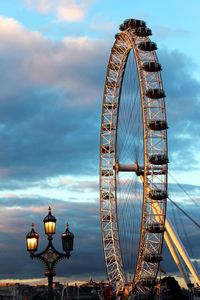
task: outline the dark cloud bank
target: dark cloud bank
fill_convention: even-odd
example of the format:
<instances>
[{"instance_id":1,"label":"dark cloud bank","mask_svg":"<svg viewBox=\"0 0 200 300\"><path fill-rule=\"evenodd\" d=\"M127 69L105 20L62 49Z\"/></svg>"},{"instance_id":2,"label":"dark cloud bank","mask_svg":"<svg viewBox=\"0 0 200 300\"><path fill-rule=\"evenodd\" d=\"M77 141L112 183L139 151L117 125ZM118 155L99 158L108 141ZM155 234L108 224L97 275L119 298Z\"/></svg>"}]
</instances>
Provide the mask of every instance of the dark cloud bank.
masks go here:
<instances>
[{"instance_id":1,"label":"dark cloud bank","mask_svg":"<svg viewBox=\"0 0 200 300\"><path fill-rule=\"evenodd\" d=\"M26 199L22 201L20 207L18 199L9 200L11 199L4 200L4 206L8 202L8 206L10 210L4 210L4 219L7 223L5 227L1 229L1 235L0 239L1 249L1 278L25 278L40 277L43 273L42 264L33 262L26 251L25 237L30 228L31 223L34 222L36 231L40 234L40 250L44 249L46 242L46 238L43 233L43 219L47 213L47 206L51 203L51 199ZM88 274L103 274L104 268L102 254L99 215L98 210L99 208L97 203L92 204L84 203L69 203L57 200L55 204L52 208L52 212L57 218L57 233L55 236L55 244L57 248L61 250L61 243L60 236L65 230L65 224L69 222L71 231L75 234L75 239L74 250L69 261L63 263L58 266L58 276L76 276L81 278ZM34 207L40 207L40 211L34 211Z\"/></svg>"},{"instance_id":2,"label":"dark cloud bank","mask_svg":"<svg viewBox=\"0 0 200 300\"><path fill-rule=\"evenodd\" d=\"M26 250L25 237L30 228L31 223L34 222L36 231L40 234L40 251L44 248L46 243L46 239L43 231L43 219L47 213L47 207L52 204L52 199L44 198L40 199L34 198L20 200L18 199L5 199L1 205L1 209L4 213L1 219L1 234L0 239L1 257L0 255L1 270L0 274L1 278L26 278L41 277L43 273L43 265L35 262L30 259ZM101 277L105 276L105 268L103 259L98 202L90 203L82 203L68 202L56 200L52 206L52 212L57 218L57 233L55 237L55 244L58 249L61 249L61 245L60 236L65 229L65 225L68 221L75 236L74 250L70 260L59 265L58 264L57 275L76 278L87 278L91 274L92 276ZM178 232L183 242L187 247L191 257L197 258L199 251L199 235L193 224L183 217L175 209L175 218L172 207L168 206L168 214L170 218L175 225L179 222ZM177 272L177 267L173 262L169 251L165 245L163 255L164 259L162 265L166 272ZM187 211L198 221L198 209L188 205ZM189 245L182 227L185 223L185 229L189 237L192 248L192 253L190 252ZM183 201L188 201L184 197Z\"/></svg>"}]
</instances>

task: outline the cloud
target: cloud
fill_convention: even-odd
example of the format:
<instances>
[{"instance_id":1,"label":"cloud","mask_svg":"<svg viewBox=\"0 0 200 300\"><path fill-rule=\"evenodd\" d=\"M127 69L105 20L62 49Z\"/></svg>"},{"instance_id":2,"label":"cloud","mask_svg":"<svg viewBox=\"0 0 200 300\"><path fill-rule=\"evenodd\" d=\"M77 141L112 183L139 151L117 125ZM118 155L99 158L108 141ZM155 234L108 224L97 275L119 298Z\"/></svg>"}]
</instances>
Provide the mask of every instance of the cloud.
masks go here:
<instances>
[{"instance_id":1,"label":"cloud","mask_svg":"<svg viewBox=\"0 0 200 300\"><path fill-rule=\"evenodd\" d=\"M14 20L1 17L0 40L0 63L3 76L0 85L1 89L0 102L0 132L2 137L0 159L0 178L4 179L29 178L42 179L68 173L91 174L98 173L99 139L99 134L103 88L107 62L112 40L108 42L100 39L93 39L86 37L67 37L62 41L53 41L43 36L38 32L31 32ZM192 75L196 67L194 63L189 64L190 58L178 51L169 52L166 48L159 50L159 59L163 66L163 72L164 84L167 96L167 111L169 130L170 161L174 168L187 170L189 166L198 168L198 157L193 156L199 147L199 142L196 138L199 131L199 124L198 113L200 104L198 96L200 84ZM8 82L12 88L7 87Z\"/></svg>"},{"instance_id":2,"label":"cloud","mask_svg":"<svg viewBox=\"0 0 200 300\"><path fill-rule=\"evenodd\" d=\"M55 244L57 249L61 249L61 244L60 237L65 228L67 221L70 225L70 229L75 235L74 250L69 261L65 261L57 266L57 275L62 276L76 278L83 278L88 274L106 278L103 256L100 227L99 204L98 202L88 204L87 202L78 203L55 200L50 198L40 197L19 199L15 198L6 198L0 200L1 210L4 212L1 217L0 224L1 235L0 236L0 246L2 250L0 259L1 267L0 274L1 278L24 278L39 277L43 276L43 269L41 264L31 260L26 250L25 237L27 233L31 228L31 223L35 222L35 230L40 234L40 241L39 250L42 250L46 244L46 238L44 234L43 223L43 218L47 215L48 206L51 205L52 209L52 213L57 219L57 232L54 238ZM180 236L190 255L194 259L198 258L199 248L199 235L197 230L187 221L183 217L184 227L189 234L194 256L191 255L180 220L181 216L176 212L176 221L179 225ZM164 259L162 265L167 272L177 272L177 268L173 261L169 252L165 246L163 254ZM198 216L198 212L192 205L187 211L195 217ZM168 206L168 213L172 222L174 217L172 209ZM13 256L13 249L15 249L15 256ZM14 259L17 255L18 259Z\"/></svg>"},{"instance_id":3,"label":"cloud","mask_svg":"<svg viewBox=\"0 0 200 300\"><path fill-rule=\"evenodd\" d=\"M26 4L27 4L29 8L37 11L43 14L51 13L55 14L58 21L63 22L78 22L82 21L85 17L88 9L91 2L90 0L74 1L76 0L26 0Z\"/></svg>"},{"instance_id":4,"label":"cloud","mask_svg":"<svg viewBox=\"0 0 200 300\"><path fill-rule=\"evenodd\" d=\"M107 62L112 42L84 37L67 37L62 41L53 41L43 36L38 32L31 32L14 20L1 17L0 40L0 63L3 76L0 85L1 89L0 102L0 132L2 137L0 159L0 175L1 179L31 178L40 179L69 173L78 174L87 174L98 173L99 139L99 134L103 88ZM174 169L183 169L187 172L189 164L192 168L198 168L198 158L194 155L199 147L199 141L196 137L200 129L198 112L200 108L199 96L200 84L194 77L193 73L197 68L186 55L177 51L169 52L165 47L158 52L160 61L163 66L163 72L164 84L167 96L166 100L169 131L170 162ZM8 88L7 82L13 88Z\"/></svg>"},{"instance_id":5,"label":"cloud","mask_svg":"<svg viewBox=\"0 0 200 300\"><path fill-rule=\"evenodd\" d=\"M80 21L84 19L85 13L85 9L83 5L81 7L80 5L73 3L69 3L71 4L67 6L63 5L58 7L57 10L57 16L60 21L67 22L71 22Z\"/></svg>"},{"instance_id":6,"label":"cloud","mask_svg":"<svg viewBox=\"0 0 200 300\"><path fill-rule=\"evenodd\" d=\"M79 180L72 178L60 178L58 181L58 186L63 187L63 186L67 186L69 189L73 191L74 190L81 192L89 191L90 193L93 192L97 192L98 190L98 184L99 184L98 180Z\"/></svg>"},{"instance_id":7,"label":"cloud","mask_svg":"<svg viewBox=\"0 0 200 300\"><path fill-rule=\"evenodd\" d=\"M162 65L163 69L162 74L164 84L164 88L167 96L166 103L167 116L169 128L168 133L169 141L169 145L170 167L177 170L190 171L190 167L194 170L199 167L199 158L197 155L198 151L197 150L200 146L200 142L197 137L200 129L199 116L198 112L200 109L200 82L196 79L194 74L198 67L192 60L190 57L179 51L175 50L171 52L165 48L161 48L158 52L159 61Z\"/></svg>"},{"instance_id":8,"label":"cloud","mask_svg":"<svg viewBox=\"0 0 200 300\"><path fill-rule=\"evenodd\" d=\"M34 1L30 0L26 0L26 4L27 4L29 8L34 9L35 9L41 13L48 13L51 9L51 8L53 1L49 0L51 1L45 0L36 0Z\"/></svg>"},{"instance_id":9,"label":"cloud","mask_svg":"<svg viewBox=\"0 0 200 300\"><path fill-rule=\"evenodd\" d=\"M161 39L172 37L172 38L185 37L187 38L190 34L190 32L186 30L182 29L173 28L161 26L154 26L152 31L153 31L154 36L158 37L159 38L163 38Z\"/></svg>"},{"instance_id":10,"label":"cloud","mask_svg":"<svg viewBox=\"0 0 200 300\"><path fill-rule=\"evenodd\" d=\"M7 177L41 178L58 174L73 173L84 173L89 174L92 170L96 169L98 156L99 130L100 112L103 89L103 77L106 65L106 42L85 37L77 38L66 38L61 42L54 42L35 32L28 31L14 20L10 20L11 28L3 26L0 30L1 47L0 63L3 75L1 83L0 110L2 145L0 157L1 170L0 177ZM8 24L8 19L1 18L2 24ZM8 88L7 81L12 88ZM83 163L77 163L81 159ZM31 167L31 173L27 170Z\"/></svg>"}]
</instances>

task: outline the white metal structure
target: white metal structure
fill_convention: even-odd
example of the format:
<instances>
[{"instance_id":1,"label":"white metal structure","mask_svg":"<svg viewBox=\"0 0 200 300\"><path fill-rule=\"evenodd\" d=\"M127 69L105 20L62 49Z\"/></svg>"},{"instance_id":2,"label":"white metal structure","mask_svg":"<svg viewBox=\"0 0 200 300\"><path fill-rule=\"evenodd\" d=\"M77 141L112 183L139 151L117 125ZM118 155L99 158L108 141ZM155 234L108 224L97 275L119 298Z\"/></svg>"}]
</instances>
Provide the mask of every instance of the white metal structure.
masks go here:
<instances>
[{"instance_id":1,"label":"white metal structure","mask_svg":"<svg viewBox=\"0 0 200 300\"><path fill-rule=\"evenodd\" d=\"M175 246L183 260L191 273L192 274L195 281L198 285L199 287L200 285L200 280L198 274L198 273L195 268L191 261L189 256L185 248L175 231L170 221L166 217L165 227L166 225L166 231L170 237L173 245ZM190 283L189 279L186 283ZM182 271L180 272L183 274L184 274ZM186 280L185 276L184 279ZM166 236L165 239L166 241ZM170 252L172 253L171 250ZM183 270L183 265L182 268ZM178 267L178 264L177 265Z\"/></svg>"},{"instance_id":2,"label":"white metal structure","mask_svg":"<svg viewBox=\"0 0 200 300\"><path fill-rule=\"evenodd\" d=\"M165 109L165 98L160 71L161 67L158 62L155 50L157 49L156 44L150 41L151 30L147 28L145 22L139 20L131 19L125 21L120 27L121 32L117 34L111 52L107 70L102 111L100 151L100 202L102 234L105 261L109 280L115 289L128 285L134 294L149 294L155 282L161 258L164 233L164 226L166 213L168 160L167 145L167 125ZM129 247L130 257L136 256L136 260L131 280L125 270L125 257L124 252L126 247L124 243L128 240L135 244L134 240L138 239L137 245L137 254L131 252L132 246ZM136 226L137 232L133 232L133 225L127 226L128 222L135 219L136 208L130 218L123 215L125 200L126 204L126 211L132 212L131 202L136 202L141 208L139 225ZM143 191L131 187L132 182L139 182ZM152 208L153 203L159 203L159 212L155 212ZM126 174L134 174L134 179L127 180ZM120 181L120 176L124 176L127 181ZM119 187L122 182L122 194ZM143 184L141 184L140 175L143 179ZM130 195L135 195L133 200ZM159 214L159 222L157 219Z\"/></svg>"},{"instance_id":3,"label":"white metal structure","mask_svg":"<svg viewBox=\"0 0 200 300\"><path fill-rule=\"evenodd\" d=\"M191 283L183 264L182 263L180 259L180 255L193 276L194 279L196 283L200 286L200 280L198 274L198 273L195 268L191 261L189 256L184 246L179 238L170 221L166 216L165 225L166 230L164 236L167 245L170 251L175 262L183 277L186 284L187 285ZM153 204L152 208L157 216L157 221L159 221L160 208L158 203L154 205Z\"/></svg>"}]
</instances>

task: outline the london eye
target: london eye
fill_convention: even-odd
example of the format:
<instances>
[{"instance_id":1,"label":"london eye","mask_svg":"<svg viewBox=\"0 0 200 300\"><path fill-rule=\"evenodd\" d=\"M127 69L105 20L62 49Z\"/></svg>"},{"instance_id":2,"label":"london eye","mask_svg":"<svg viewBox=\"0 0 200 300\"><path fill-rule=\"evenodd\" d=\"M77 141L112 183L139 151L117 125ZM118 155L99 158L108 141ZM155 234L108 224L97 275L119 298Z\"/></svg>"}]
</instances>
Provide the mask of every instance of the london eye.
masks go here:
<instances>
[{"instance_id":1,"label":"london eye","mask_svg":"<svg viewBox=\"0 0 200 300\"><path fill-rule=\"evenodd\" d=\"M157 45L150 40L151 31L143 20L127 19L120 27L120 31L115 37L115 41L112 47L108 64L103 99L100 144L100 202L102 237L105 261L109 280L115 290L127 287L130 293L148 295L155 284L160 263L162 259L162 249L165 227L167 192L168 158L167 141L167 123L165 107L165 93L163 87L161 73L162 68L158 61L156 53Z\"/></svg>"}]
</instances>

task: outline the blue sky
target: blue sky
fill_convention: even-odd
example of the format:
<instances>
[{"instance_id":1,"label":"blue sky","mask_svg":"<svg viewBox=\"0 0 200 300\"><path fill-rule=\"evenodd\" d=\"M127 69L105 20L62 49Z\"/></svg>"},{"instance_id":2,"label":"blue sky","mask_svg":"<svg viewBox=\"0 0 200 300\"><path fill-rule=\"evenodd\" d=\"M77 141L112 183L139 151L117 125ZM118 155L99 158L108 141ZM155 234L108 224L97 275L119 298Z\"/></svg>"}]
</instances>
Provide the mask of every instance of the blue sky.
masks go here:
<instances>
[{"instance_id":1,"label":"blue sky","mask_svg":"<svg viewBox=\"0 0 200 300\"><path fill-rule=\"evenodd\" d=\"M169 129L170 170L180 183L189 185L191 195L199 202L199 177L200 159L199 150L200 72L199 35L200 21L199 17L200 5L199 1L193 0L192 5L187 1L154 1L47 0L0 0L0 64L1 72L0 91L0 136L1 140L0 163L0 200L3 213L0 222L0 248L3 254L3 260L10 260L11 264L5 265L0 274L2 278L8 277L21 278L30 277L29 268L33 268L33 276L40 276L42 270L31 261L25 251L24 237L33 221L37 224L38 231L42 232L41 223L49 205L53 206L54 213L60 221L57 229L60 235L67 220L77 237L77 247L67 272L61 268L61 275L82 276L93 273L100 276L104 271L100 235L98 191L99 137L102 99L106 68L111 48L120 23L127 18L144 19L153 32L152 40L158 44L158 58L163 67L164 86L167 96L167 106ZM13 245L24 263L22 268L20 260L16 262L12 257ZM179 200L186 198L175 190L172 195ZM92 269L85 263L90 257L96 267ZM86 248L90 239L90 249Z\"/></svg>"}]
</instances>

